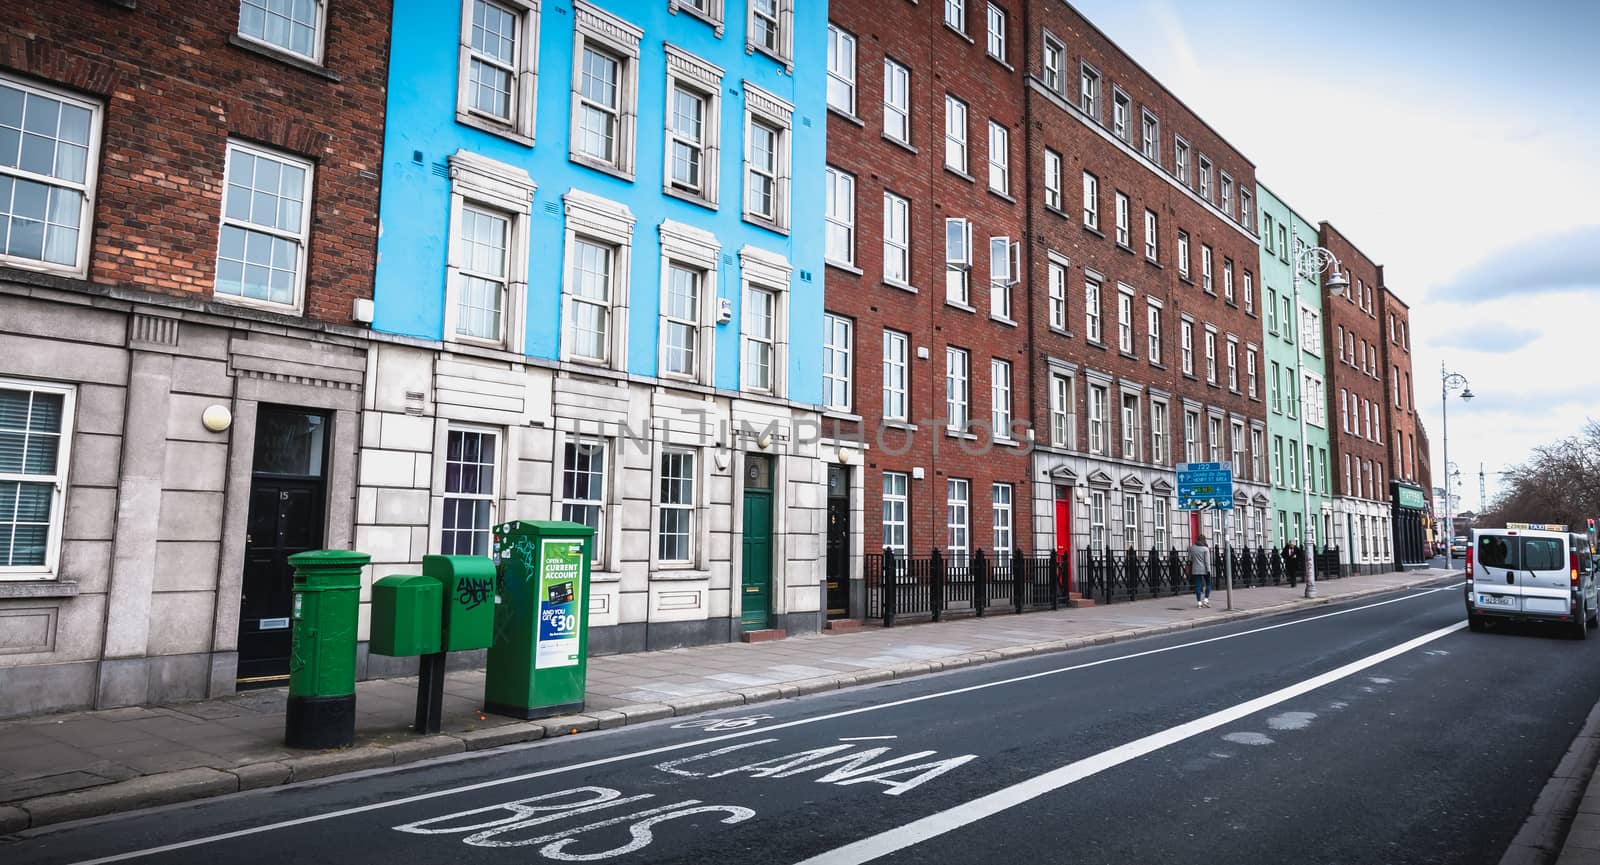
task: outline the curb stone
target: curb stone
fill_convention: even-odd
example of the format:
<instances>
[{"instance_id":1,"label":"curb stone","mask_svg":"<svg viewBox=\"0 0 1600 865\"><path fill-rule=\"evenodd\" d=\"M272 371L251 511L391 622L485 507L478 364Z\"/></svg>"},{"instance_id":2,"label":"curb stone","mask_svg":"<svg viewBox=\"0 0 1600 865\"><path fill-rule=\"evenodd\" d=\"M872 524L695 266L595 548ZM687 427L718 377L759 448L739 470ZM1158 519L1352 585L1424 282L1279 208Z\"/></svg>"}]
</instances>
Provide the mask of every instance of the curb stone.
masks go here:
<instances>
[{"instance_id":1,"label":"curb stone","mask_svg":"<svg viewBox=\"0 0 1600 865\"><path fill-rule=\"evenodd\" d=\"M1296 600L1258 609L1229 611L1217 617L1042 642L898 664L890 667L689 697L665 703L644 703L585 713L401 741L387 746L372 745L226 769L196 768L143 776L84 790L49 795L0 806L0 835L73 820L320 778L368 769L411 763L439 756L487 749L599 729L607 729L744 705L781 700L853 686L903 679L1025 657L1064 652L1238 620L1265 617L1307 607L1348 602L1412 588L1459 574L1423 577L1412 583L1364 590L1348 594ZM1600 813L1599 793L1584 805Z\"/></svg>"}]
</instances>

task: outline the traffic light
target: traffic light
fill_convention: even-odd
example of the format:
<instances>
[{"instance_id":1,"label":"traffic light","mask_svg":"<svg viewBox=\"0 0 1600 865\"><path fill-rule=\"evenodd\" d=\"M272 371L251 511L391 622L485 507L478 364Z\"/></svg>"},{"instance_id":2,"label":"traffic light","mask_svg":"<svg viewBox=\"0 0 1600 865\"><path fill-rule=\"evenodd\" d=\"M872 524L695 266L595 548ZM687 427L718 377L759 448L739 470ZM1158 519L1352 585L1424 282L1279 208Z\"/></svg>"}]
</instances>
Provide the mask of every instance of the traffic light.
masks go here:
<instances>
[{"instance_id":1,"label":"traffic light","mask_svg":"<svg viewBox=\"0 0 1600 865\"><path fill-rule=\"evenodd\" d=\"M1596 530L1596 520L1593 518L1589 518L1587 522L1588 522L1588 531L1593 534Z\"/></svg>"}]
</instances>

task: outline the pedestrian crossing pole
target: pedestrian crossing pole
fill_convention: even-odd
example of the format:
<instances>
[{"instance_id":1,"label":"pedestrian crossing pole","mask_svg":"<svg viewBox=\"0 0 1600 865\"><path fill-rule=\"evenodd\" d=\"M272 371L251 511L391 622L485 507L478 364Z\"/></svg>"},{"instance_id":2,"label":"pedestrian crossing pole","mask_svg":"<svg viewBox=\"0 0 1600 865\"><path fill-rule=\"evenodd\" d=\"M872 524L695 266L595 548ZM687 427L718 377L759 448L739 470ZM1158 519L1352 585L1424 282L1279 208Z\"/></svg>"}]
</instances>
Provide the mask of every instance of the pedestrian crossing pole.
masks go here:
<instances>
[{"instance_id":1,"label":"pedestrian crossing pole","mask_svg":"<svg viewBox=\"0 0 1600 865\"><path fill-rule=\"evenodd\" d=\"M1230 531L1233 514L1231 509L1224 509L1223 514L1223 547L1225 555L1225 563L1227 606L1228 611L1233 611L1232 594L1233 585L1232 580L1233 574L1231 552L1231 536Z\"/></svg>"}]
</instances>

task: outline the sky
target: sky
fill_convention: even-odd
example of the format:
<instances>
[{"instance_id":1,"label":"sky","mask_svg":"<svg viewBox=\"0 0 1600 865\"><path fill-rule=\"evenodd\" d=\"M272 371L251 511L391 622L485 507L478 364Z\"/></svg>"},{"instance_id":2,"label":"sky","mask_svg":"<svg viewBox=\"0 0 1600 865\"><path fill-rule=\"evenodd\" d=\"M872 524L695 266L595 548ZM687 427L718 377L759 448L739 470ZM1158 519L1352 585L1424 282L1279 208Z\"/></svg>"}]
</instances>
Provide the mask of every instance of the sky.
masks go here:
<instances>
[{"instance_id":1,"label":"sky","mask_svg":"<svg viewBox=\"0 0 1600 865\"><path fill-rule=\"evenodd\" d=\"M1431 439L1434 485L1442 485L1445 436L1441 416L1441 365L1467 379L1475 399L1448 398L1449 460L1459 468L1461 510L1478 510L1480 464L1490 502L1535 447L1578 433L1590 419L1600 420L1600 142L1600 58L1589 45L1600 31L1600 1L1523 0L1517 4L1476 0L1341 0L1335 3L1263 2L1259 0L1074 0L1073 4L1256 165L1257 179L1313 223L1328 220L1385 269L1386 284L1410 307L1417 408Z\"/></svg>"}]
</instances>

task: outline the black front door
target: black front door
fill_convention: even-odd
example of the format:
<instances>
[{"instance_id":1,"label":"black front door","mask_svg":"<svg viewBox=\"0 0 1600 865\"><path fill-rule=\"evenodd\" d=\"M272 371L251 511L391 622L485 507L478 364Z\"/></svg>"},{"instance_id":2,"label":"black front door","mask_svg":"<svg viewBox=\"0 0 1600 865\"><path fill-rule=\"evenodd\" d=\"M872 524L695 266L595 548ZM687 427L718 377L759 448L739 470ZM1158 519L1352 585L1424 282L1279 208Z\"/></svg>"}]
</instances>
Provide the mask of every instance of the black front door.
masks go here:
<instances>
[{"instance_id":1,"label":"black front door","mask_svg":"<svg viewBox=\"0 0 1600 865\"><path fill-rule=\"evenodd\" d=\"M828 489L827 510L828 526L826 543L827 615L830 619L849 617L850 561L850 509L848 468L830 464L828 471Z\"/></svg>"},{"instance_id":2,"label":"black front door","mask_svg":"<svg viewBox=\"0 0 1600 865\"><path fill-rule=\"evenodd\" d=\"M279 684L288 678L291 641L290 623L293 571L288 562L289 555L321 548L323 544L325 495L323 473L326 419L320 415L294 410L262 407L259 414L246 543L238 643L238 678L240 687Z\"/></svg>"}]
</instances>

